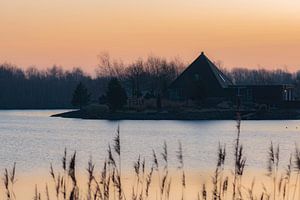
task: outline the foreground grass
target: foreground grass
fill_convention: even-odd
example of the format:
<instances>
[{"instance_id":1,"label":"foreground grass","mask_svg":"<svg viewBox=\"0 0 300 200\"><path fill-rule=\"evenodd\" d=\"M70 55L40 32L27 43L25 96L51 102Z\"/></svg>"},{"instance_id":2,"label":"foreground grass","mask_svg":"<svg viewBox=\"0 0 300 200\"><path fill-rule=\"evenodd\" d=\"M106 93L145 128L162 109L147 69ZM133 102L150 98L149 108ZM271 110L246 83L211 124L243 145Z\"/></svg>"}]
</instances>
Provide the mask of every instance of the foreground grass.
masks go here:
<instances>
[{"instance_id":1,"label":"foreground grass","mask_svg":"<svg viewBox=\"0 0 300 200\"><path fill-rule=\"evenodd\" d=\"M187 173L185 169L183 146L178 142L177 156L178 164L176 173L171 172L169 161L167 142L163 143L161 151L158 154L154 149L152 153L152 160L146 164L146 160L139 155L133 165L134 177L130 177L131 181L125 180L125 176L122 172L122 161L120 133L119 127L111 147L110 144L107 149L107 157L101 168L99 175L92 160L89 161L86 170L88 175L86 183L81 185L76 170L76 151L69 156L65 149L62 159L61 170L54 170L54 166L50 165L50 173L52 181L48 183L44 186L40 185L36 185L34 194L32 195L34 200L44 199L71 200L124 200L128 199L135 200L167 200L171 199L223 200L230 199L237 200L242 199L257 200L255 199L265 200L269 199L276 200L288 200L300 199L300 150L296 147L284 169L279 169L280 155L280 148L272 143L270 145L268 154L268 159L264 161L268 164L267 172L265 177L260 176L258 180L252 179L245 175L246 158L244 155L242 143L240 140L240 130L241 122L238 118L237 123L237 135L234 144L234 164L230 170L224 168L227 156L226 148L225 144L220 144L216 149L217 156L216 165L209 182L206 181L193 190L196 195L190 195L189 185L187 185ZM15 163L11 170L5 169L3 179L6 200L12 200L23 197L21 193L19 198L14 191L14 187L16 180L16 167ZM158 161L161 156L162 162Z\"/></svg>"}]
</instances>

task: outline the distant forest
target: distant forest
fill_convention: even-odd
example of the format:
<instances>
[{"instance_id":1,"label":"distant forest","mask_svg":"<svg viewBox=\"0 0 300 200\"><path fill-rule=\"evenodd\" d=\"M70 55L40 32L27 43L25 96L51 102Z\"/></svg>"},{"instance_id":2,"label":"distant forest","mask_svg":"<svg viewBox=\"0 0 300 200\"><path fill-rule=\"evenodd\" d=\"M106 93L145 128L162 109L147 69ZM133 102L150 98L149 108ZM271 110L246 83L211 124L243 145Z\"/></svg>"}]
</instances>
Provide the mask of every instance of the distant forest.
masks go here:
<instances>
[{"instance_id":1,"label":"distant forest","mask_svg":"<svg viewBox=\"0 0 300 200\"><path fill-rule=\"evenodd\" d=\"M74 90L79 82L82 82L88 89L91 95L92 102L97 103L105 93L108 81L113 77L118 78L127 92L128 96L154 95L165 91L170 83L188 66L179 59L173 59L169 60L160 57L150 56L145 59L138 59L130 64L126 64L119 60L111 59L108 54L103 54L99 56L99 64L96 70L96 75L92 77L79 68L75 68L69 71L57 66L44 70L39 70L33 67L24 70L16 66L9 64L0 64L0 109L44 109L67 108L72 108L71 101ZM281 69L275 70L255 69L235 68L229 71L219 66L222 71L236 84L294 84L296 87L296 95L300 97L300 71L293 73Z\"/></svg>"}]
</instances>

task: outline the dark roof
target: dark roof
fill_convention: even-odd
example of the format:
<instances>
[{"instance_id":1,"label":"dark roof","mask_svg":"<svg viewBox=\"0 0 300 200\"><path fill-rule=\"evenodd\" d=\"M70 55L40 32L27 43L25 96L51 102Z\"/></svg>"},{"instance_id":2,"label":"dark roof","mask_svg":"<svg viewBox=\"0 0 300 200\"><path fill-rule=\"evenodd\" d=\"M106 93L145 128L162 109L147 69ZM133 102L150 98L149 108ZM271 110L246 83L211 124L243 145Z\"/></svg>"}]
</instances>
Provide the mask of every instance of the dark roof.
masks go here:
<instances>
[{"instance_id":1,"label":"dark roof","mask_svg":"<svg viewBox=\"0 0 300 200\"><path fill-rule=\"evenodd\" d=\"M201 75L204 80L209 77L210 77L216 80L219 85L223 88L227 88L228 86L232 86L233 84L227 76L219 70L217 66L206 57L203 52L202 52L198 58L193 61L173 83L172 83L170 87L171 87L177 84L183 79L185 79L183 77L189 74L199 73L199 75Z\"/></svg>"}]
</instances>

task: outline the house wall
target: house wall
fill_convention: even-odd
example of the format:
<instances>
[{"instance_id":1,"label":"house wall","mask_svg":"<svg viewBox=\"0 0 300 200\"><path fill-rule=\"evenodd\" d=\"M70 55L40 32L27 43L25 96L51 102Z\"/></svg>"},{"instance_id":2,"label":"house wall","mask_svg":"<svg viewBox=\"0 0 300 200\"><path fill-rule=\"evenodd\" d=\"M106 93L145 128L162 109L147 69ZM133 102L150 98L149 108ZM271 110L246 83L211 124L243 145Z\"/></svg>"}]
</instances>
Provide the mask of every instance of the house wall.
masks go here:
<instances>
[{"instance_id":1,"label":"house wall","mask_svg":"<svg viewBox=\"0 0 300 200\"><path fill-rule=\"evenodd\" d=\"M232 87L229 90L232 97L236 99L238 97L243 102L248 102L261 103L273 105L277 104L278 105L285 101L294 101L293 88L292 86L284 85L237 85Z\"/></svg>"},{"instance_id":2,"label":"house wall","mask_svg":"<svg viewBox=\"0 0 300 200\"><path fill-rule=\"evenodd\" d=\"M226 95L226 91L219 85L217 80L214 76L211 71L202 71L201 73L195 69L191 69L184 74L176 80L173 85L169 88L168 92L169 94L169 98L175 100L183 100L187 99L198 100L204 99L210 97L223 97Z\"/></svg>"}]
</instances>

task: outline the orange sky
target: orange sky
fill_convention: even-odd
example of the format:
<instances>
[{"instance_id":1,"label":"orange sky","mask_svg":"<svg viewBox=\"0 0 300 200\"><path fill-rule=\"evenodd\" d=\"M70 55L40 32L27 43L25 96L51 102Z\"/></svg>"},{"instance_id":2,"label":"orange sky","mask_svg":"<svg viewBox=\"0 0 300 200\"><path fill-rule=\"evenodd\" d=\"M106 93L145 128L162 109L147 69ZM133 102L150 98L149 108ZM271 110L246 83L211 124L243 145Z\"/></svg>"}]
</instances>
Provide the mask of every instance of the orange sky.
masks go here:
<instances>
[{"instance_id":1,"label":"orange sky","mask_svg":"<svg viewBox=\"0 0 300 200\"><path fill-rule=\"evenodd\" d=\"M221 60L225 67L244 67L255 68L259 67L274 68L286 68L292 71L300 69L300 0L228 0L224 1L216 0L71 0L0 0L0 62L10 62L21 66L25 68L33 65L43 68L57 64L69 68L80 66L91 73L97 64L97 55L104 51L109 52L112 57L121 58L128 61L151 54L168 57L180 56L186 62L192 61L202 50L213 60Z\"/></svg>"}]
</instances>

